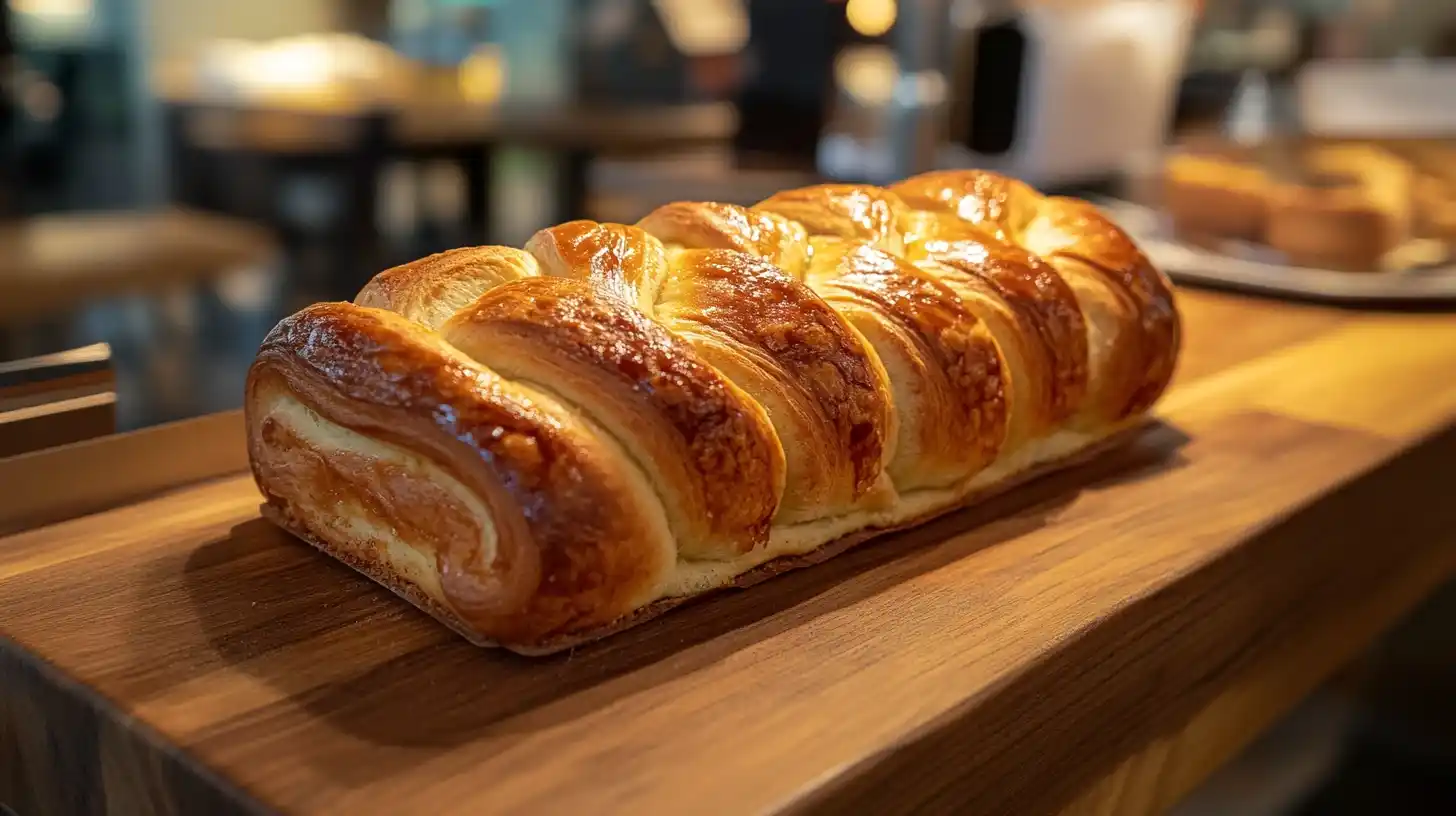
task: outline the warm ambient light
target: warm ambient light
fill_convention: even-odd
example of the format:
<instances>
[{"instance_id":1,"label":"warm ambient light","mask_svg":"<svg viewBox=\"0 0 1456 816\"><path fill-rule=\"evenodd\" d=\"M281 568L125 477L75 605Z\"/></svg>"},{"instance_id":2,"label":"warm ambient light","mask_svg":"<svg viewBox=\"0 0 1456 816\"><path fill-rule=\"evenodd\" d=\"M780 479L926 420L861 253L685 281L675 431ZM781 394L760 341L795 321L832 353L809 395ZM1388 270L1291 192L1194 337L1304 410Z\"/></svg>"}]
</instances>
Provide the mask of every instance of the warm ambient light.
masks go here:
<instances>
[{"instance_id":1,"label":"warm ambient light","mask_svg":"<svg viewBox=\"0 0 1456 816\"><path fill-rule=\"evenodd\" d=\"M90 16L93 10L93 0L11 0L10 6L12 11L17 14L41 17L65 17Z\"/></svg>"},{"instance_id":2,"label":"warm ambient light","mask_svg":"<svg viewBox=\"0 0 1456 816\"><path fill-rule=\"evenodd\" d=\"M505 83L505 62L497 47L492 45L484 45L475 49L470 56L461 63L458 70L458 78L460 91L463 98L472 103L494 103L501 97Z\"/></svg>"},{"instance_id":3,"label":"warm ambient light","mask_svg":"<svg viewBox=\"0 0 1456 816\"><path fill-rule=\"evenodd\" d=\"M876 37L883 35L893 27L897 14L897 6L895 0L848 0L846 7L846 15L849 23L854 30L863 36Z\"/></svg>"},{"instance_id":4,"label":"warm ambient light","mask_svg":"<svg viewBox=\"0 0 1456 816\"><path fill-rule=\"evenodd\" d=\"M280 99L293 98L314 101L325 98L351 98L357 95L380 97L387 95L392 82L398 78L397 55L386 46L353 35L314 34L260 43L237 41L219 41L210 43L197 70L205 83L215 83L230 90Z\"/></svg>"},{"instance_id":5,"label":"warm ambient light","mask_svg":"<svg viewBox=\"0 0 1456 816\"><path fill-rule=\"evenodd\" d=\"M651 0L670 40L677 50L690 57L701 57L734 54L743 50L749 40L749 22L746 4L741 0Z\"/></svg>"},{"instance_id":6,"label":"warm ambient light","mask_svg":"<svg viewBox=\"0 0 1456 816\"><path fill-rule=\"evenodd\" d=\"M888 47L881 45L867 45L846 48L835 58L834 71L837 83L856 103L869 107L877 107L885 105L891 100L899 74L897 62L893 53Z\"/></svg>"}]
</instances>

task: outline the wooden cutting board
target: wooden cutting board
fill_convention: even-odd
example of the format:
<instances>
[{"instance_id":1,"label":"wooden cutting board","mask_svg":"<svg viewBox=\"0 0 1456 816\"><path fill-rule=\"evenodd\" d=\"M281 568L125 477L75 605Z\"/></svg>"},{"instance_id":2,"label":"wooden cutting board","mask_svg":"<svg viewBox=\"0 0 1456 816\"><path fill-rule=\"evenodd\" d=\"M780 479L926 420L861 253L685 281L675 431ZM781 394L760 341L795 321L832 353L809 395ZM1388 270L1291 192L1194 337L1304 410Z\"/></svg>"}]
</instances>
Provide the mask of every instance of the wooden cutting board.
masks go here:
<instances>
[{"instance_id":1,"label":"wooden cutting board","mask_svg":"<svg viewBox=\"0 0 1456 816\"><path fill-rule=\"evenodd\" d=\"M899 812L1144 812L1166 807L1456 571L1456 428L1456 320L1449 316L1351 313L1190 292L1180 298L1188 332L1179 375L1154 424L1128 449L925 527L878 540L823 565L702 602L572 654L537 660L473 648L387 593L259 520L235 416L221 416L0 463L0 529L29 528L0 540L0 799L18 812L591 813Z\"/></svg>"}]
</instances>

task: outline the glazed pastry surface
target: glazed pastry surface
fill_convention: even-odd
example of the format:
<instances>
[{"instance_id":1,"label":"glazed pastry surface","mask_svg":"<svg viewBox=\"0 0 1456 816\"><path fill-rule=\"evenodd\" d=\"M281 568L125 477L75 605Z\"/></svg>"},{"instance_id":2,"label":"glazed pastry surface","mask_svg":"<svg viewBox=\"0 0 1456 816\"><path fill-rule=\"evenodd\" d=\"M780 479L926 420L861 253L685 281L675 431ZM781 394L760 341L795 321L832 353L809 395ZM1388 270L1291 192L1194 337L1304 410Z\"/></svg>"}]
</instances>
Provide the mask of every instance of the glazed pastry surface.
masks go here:
<instances>
[{"instance_id":1,"label":"glazed pastry surface","mask_svg":"<svg viewBox=\"0 0 1456 816\"><path fill-rule=\"evenodd\" d=\"M541 654L610 633L702 593L828 557L849 544L956 508L1030 473L1067 461L1139 422L1171 378L1179 346L1179 323L1169 283L1120 230L1084 201L1042 196L1022 183L983 171L951 171L921 175L888 188L830 184L784 192L751 207L711 203L670 203L633 226L577 221L540 231L523 248L475 247L449 251L379 273L351 303L318 303L283 320L265 340L249 375L245 405L251 462L269 518L393 590L476 643Z\"/></svg>"}]
</instances>

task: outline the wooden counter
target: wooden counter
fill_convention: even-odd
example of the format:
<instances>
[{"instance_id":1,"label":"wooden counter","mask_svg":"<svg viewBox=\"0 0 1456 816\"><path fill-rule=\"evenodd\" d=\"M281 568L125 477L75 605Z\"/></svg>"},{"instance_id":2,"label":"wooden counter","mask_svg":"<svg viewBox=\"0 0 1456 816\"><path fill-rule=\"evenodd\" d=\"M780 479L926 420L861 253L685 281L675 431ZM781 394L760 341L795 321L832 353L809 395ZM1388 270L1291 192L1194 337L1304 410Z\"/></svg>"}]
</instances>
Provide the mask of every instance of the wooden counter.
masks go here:
<instances>
[{"instance_id":1,"label":"wooden counter","mask_svg":"<svg viewBox=\"0 0 1456 816\"><path fill-rule=\"evenodd\" d=\"M129 505L0 538L0 752L0 797L21 813L99 812L99 797L116 803L111 812L539 813L890 812L925 806L941 813L1149 812L1175 800L1456 571L1456 428L1456 317L1343 312L1183 292L1188 342L1177 383L1158 409L1161 420L1125 452L912 532L884 538L823 565L704 602L574 654L538 661L474 649L378 588L258 520L235 417L224 416L0 464L0 527L130 501ZM203 481L137 502L136 495L205 476ZM83 467L104 457L131 469Z\"/></svg>"}]
</instances>

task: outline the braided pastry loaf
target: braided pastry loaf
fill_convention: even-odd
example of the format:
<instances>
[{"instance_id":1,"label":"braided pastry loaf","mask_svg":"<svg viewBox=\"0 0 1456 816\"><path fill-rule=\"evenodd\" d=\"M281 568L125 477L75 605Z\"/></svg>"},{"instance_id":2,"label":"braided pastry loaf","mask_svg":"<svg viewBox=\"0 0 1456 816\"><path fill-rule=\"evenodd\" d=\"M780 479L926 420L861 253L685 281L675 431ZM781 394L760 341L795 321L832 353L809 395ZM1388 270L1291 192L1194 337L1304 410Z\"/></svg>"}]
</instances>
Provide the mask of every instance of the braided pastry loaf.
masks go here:
<instances>
[{"instance_id":1,"label":"braided pastry loaf","mask_svg":"<svg viewBox=\"0 0 1456 816\"><path fill-rule=\"evenodd\" d=\"M822 558L883 530L915 524L1085 451L1138 422L1172 376L1180 328L1168 282L1118 229L1085 202L1041 196L1022 183L986 172L928 173L888 188L831 184L780 193L752 208L706 203L670 203L633 226L577 221L540 231L523 250L487 246L449 251L380 273L349 303L318 303L283 320L266 338L248 377L246 408L250 458L269 518L408 599L475 642L541 654L616 631L692 596Z\"/></svg>"}]
</instances>

